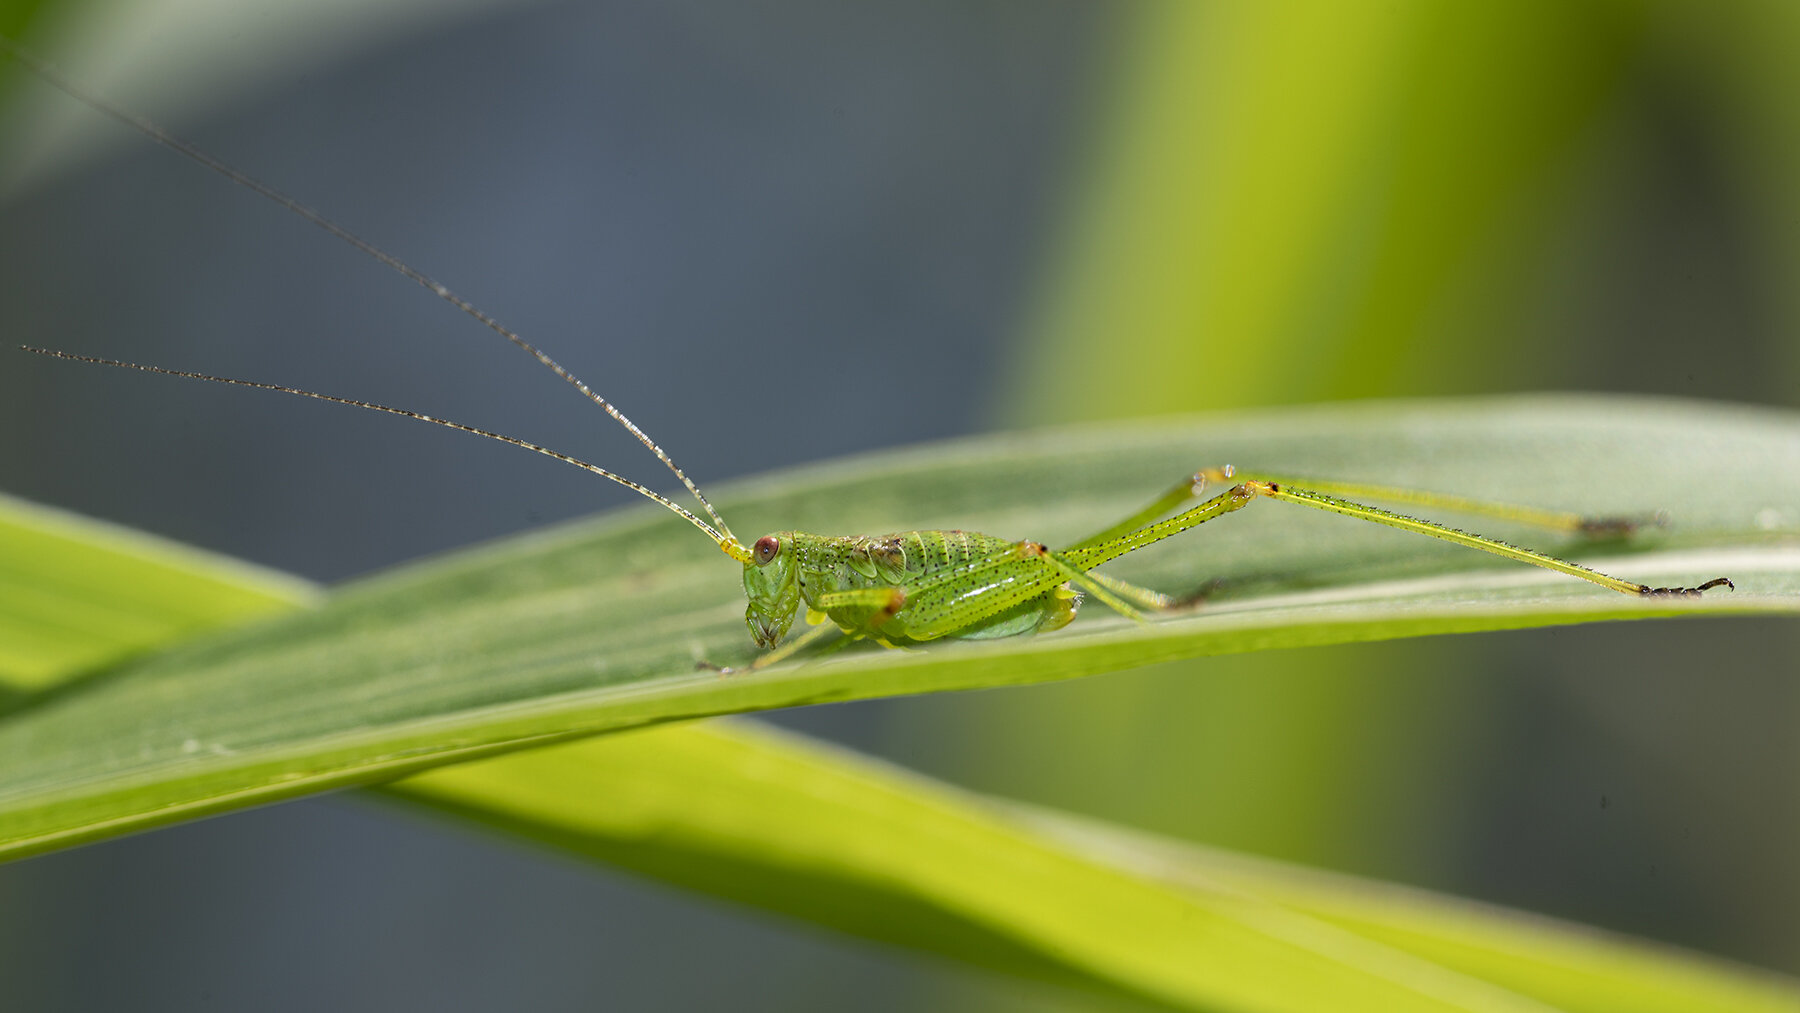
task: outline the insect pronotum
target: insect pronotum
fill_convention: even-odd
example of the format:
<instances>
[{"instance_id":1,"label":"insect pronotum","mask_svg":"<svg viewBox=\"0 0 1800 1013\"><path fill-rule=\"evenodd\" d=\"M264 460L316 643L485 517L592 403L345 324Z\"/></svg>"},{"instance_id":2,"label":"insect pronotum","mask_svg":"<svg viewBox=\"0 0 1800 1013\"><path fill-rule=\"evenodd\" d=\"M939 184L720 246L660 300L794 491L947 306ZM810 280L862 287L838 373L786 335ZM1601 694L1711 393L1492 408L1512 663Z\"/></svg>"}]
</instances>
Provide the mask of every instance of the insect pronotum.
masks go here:
<instances>
[{"instance_id":1,"label":"insect pronotum","mask_svg":"<svg viewBox=\"0 0 1800 1013\"><path fill-rule=\"evenodd\" d=\"M833 647L867 638L894 647L946 638L980 639L1053 631L1071 622L1085 593L1130 619L1180 606L1184 600L1099 573L1097 566L1262 499L1297 504L1421 534L1559 572L1632 596L1694 596L1732 582L1722 576L1691 587L1656 587L1621 579L1557 557L1355 501L1375 499L1499 518L1571 535L1625 535L1643 523L1633 518L1594 517L1363 483L1305 480L1220 465L1196 470L1141 510L1065 548L960 530L920 530L873 536L827 536L792 530L773 532L745 545L668 454L611 403L547 355L449 288L291 197L200 150L135 112L88 91L9 39L0 36L0 50L52 86L160 144L293 212L431 292L524 351L608 413L671 471L697 502L705 519L650 488L596 465L528 441L404 409L289 387L21 345L39 355L280 392L387 413L496 440L550 457L620 484L686 520L742 566L747 628L763 653L752 668L783 659L835 631L842 635ZM803 606L813 629L799 637L786 638Z\"/></svg>"}]
</instances>

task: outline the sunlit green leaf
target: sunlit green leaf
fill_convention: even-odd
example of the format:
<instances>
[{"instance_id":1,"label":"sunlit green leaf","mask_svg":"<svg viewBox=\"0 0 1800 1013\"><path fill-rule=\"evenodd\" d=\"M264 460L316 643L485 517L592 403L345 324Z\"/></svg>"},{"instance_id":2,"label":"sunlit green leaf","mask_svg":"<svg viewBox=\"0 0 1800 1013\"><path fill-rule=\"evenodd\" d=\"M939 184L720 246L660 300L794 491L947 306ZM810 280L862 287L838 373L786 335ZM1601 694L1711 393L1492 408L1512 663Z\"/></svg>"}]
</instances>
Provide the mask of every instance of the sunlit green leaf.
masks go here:
<instances>
[{"instance_id":1,"label":"sunlit green leaf","mask_svg":"<svg viewBox=\"0 0 1800 1013\"><path fill-rule=\"evenodd\" d=\"M225 626L315 600L318 594L304 582L113 526L14 500L0 500L0 693L41 689L67 675L206 629Z\"/></svg>"},{"instance_id":2,"label":"sunlit green leaf","mask_svg":"<svg viewBox=\"0 0 1800 1013\"><path fill-rule=\"evenodd\" d=\"M720 492L725 515L748 534L787 526L839 533L953 525L1061 543L1108 524L1198 465L1221 462L1413 485L1604 513L1667 509L1671 525L1629 544L1554 547L1634 579L1661 585L1729 574L1740 589L1694 601L1634 599L1412 535L1270 502L1119 562L1118 574L1178 592L1222 580L1203 607L1139 627L1091 606L1067 632L898 653L871 648L726 679L694 668L696 658L737 665L754 656L741 620L737 567L679 520L645 509L501 543L350 586L319 609L131 663L21 707L0 726L0 854L20 855L261 801L395 777L435 765L621 728L697 716L887 695L1043 682L1202 654L1435 633L1669 615L1799 611L1800 426L1785 413L1613 399L1530 398L1468 403L1352 406L999 436L809 469ZM1521 542L1531 535L1500 526L1493 533Z\"/></svg>"}]
</instances>

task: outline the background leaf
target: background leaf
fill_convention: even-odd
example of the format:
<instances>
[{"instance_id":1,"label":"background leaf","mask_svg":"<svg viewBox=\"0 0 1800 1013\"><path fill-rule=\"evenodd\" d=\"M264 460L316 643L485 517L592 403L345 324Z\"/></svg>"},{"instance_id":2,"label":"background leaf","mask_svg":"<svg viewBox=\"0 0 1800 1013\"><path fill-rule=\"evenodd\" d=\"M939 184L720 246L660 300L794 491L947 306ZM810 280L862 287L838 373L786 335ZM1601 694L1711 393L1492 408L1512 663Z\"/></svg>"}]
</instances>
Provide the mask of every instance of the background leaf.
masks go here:
<instances>
[{"instance_id":1,"label":"background leaf","mask_svg":"<svg viewBox=\"0 0 1800 1013\"><path fill-rule=\"evenodd\" d=\"M861 935L1057 982L1106 986L1178 1009L1354 1009L1565 1010L1791 1010L1800 1004L1800 983L1418 891L1293 868L985 799L834 749L738 721L718 721L622 734L429 772L385 791L598 861Z\"/></svg>"},{"instance_id":2,"label":"background leaf","mask_svg":"<svg viewBox=\"0 0 1800 1013\"><path fill-rule=\"evenodd\" d=\"M120 657L207 629L230 625L317 600L315 590L303 582L219 556L212 556L124 529L12 499L0 498L0 559L4 559L4 580L0 582L0 700L53 685L72 672L117 661Z\"/></svg>"}]
</instances>

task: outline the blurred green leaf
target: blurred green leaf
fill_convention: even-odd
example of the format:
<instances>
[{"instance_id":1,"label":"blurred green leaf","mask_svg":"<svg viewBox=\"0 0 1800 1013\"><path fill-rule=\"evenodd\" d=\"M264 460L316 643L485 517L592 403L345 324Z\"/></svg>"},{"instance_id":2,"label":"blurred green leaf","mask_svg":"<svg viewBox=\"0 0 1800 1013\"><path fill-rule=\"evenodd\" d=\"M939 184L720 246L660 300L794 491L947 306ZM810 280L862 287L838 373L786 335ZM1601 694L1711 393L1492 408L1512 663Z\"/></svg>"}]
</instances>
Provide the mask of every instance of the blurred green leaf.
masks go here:
<instances>
[{"instance_id":1,"label":"blurred green leaf","mask_svg":"<svg viewBox=\"0 0 1800 1013\"><path fill-rule=\"evenodd\" d=\"M1547 238L1568 225L1557 198L1616 100L1641 45L1645 12L1633 3L1566 4L1545 0L1500 3L1347 5L1304 1L1249 5L1162 3L1134 8L1117 77L1069 226L1034 313L1031 350L1006 380L1003 420L1037 423L1336 398L1463 392L1542 382L1564 349L1525 322L1520 273L1540 267Z\"/></svg>"},{"instance_id":2,"label":"blurred green leaf","mask_svg":"<svg viewBox=\"0 0 1800 1013\"><path fill-rule=\"evenodd\" d=\"M1545 1002L1567 1010L1794 1010L1800 1002L1796 983L1683 953L1414 890L1259 861L986 799L847 752L742 721L715 721L611 736L428 772L387 788L387 792L614 866L864 936L1066 984L1100 984L1179 1008L1221 1010L1539 1010Z\"/></svg>"},{"instance_id":3,"label":"blurred green leaf","mask_svg":"<svg viewBox=\"0 0 1800 1013\"><path fill-rule=\"evenodd\" d=\"M1800 423L1782 412L1597 398L1525 398L1473 403L1374 404L997 436L807 469L739 487L717 497L728 517L747 533L787 527L846 532L957 525L1062 543L1109 523L1199 464L1218 462L1375 480L1608 513L1666 507L1675 526L1637 544L1606 546L1597 564L1649 583L1689 582L1727 572L1741 589L1695 601L1639 601L1416 536L1271 503L1120 562L1115 573L1178 591L1219 578L1223 590L1202 609L1138 627L1094 608L1063 634L899 652L871 649L729 679L694 670L695 658L738 664L750 658L735 567L678 520L648 509L500 543L348 587L316 611L174 649L27 702L0 726L0 854L17 856L244 805L393 777L445 763L660 721L819 702L1048 681L1203 654L1459 631L1672 615L1799 611Z\"/></svg>"}]
</instances>

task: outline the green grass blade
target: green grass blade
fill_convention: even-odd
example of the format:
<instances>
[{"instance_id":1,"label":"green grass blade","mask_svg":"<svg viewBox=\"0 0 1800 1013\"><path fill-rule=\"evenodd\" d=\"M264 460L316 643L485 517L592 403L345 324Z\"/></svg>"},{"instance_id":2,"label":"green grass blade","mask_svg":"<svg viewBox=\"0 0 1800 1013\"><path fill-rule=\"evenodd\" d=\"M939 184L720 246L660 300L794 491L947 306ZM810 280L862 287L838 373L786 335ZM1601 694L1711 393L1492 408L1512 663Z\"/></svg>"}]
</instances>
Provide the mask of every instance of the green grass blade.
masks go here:
<instances>
[{"instance_id":1,"label":"green grass blade","mask_svg":"<svg viewBox=\"0 0 1800 1013\"><path fill-rule=\"evenodd\" d=\"M741 721L682 725L617 735L428 772L384 789L393 795L663 880L872 938L1063 983L1097 984L1185 1009L1541 1010L1547 1002L1567 1010L1794 1010L1800 999L1795 983L1687 954L1432 894L1249 859L989 800L865 758Z\"/></svg>"},{"instance_id":2,"label":"green grass blade","mask_svg":"<svg viewBox=\"0 0 1800 1013\"><path fill-rule=\"evenodd\" d=\"M1117 564L1117 575L1177 591L1223 577L1223 591L1203 609L1142 627L1090 610L1067 632L901 653L869 650L728 679L693 670L696 657L733 664L751 657L734 567L678 520L646 509L513 540L351 586L314 611L138 660L24 705L0 723L0 855L14 857L248 804L392 778L445 763L660 721L834 700L1049 681L1194 655L1400 636L1651 616L1800 611L1800 423L1787 413L1677 403L1558 397L1307 409L986 438L815 468L746 485L715 497L737 528L751 532L787 527L846 532L958 526L1064 542L1128 513L1194 466L1216 462L1419 486L1596 512L1671 511L1673 526L1630 545L1585 548L1583 559L1646 583L1690 582L1726 572L1741 590L1694 601L1639 601L1403 533L1276 504L1261 505ZM1520 542L1529 532L1490 532Z\"/></svg>"},{"instance_id":3,"label":"green grass blade","mask_svg":"<svg viewBox=\"0 0 1800 1013\"><path fill-rule=\"evenodd\" d=\"M0 497L0 702L12 694L41 691L68 676L199 632L274 614L318 600L318 591L303 581L58 510Z\"/></svg>"},{"instance_id":4,"label":"green grass blade","mask_svg":"<svg viewBox=\"0 0 1800 1013\"><path fill-rule=\"evenodd\" d=\"M1532 1008L1483 985L1408 959L1396 962L1384 946L1360 945L1353 935L1304 918L1290 918L1252 897L1182 891L1070 851L954 789L822 747L802 748L773 731L711 722L608 737L435 771L391 787L394 793L615 865L863 935L1064 983L1097 982L1183 1008L1240 1009L1510 1010Z\"/></svg>"},{"instance_id":5,"label":"green grass blade","mask_svg":"<svg viewBox=\"0 0 1800 1013\"><path fill-rule=\"evenodd\" d=\"M1287 864L1169 839L1035 807L1007 805L1006 814L1070 848L1184 890L1241 892L1355 933L1359 938L1422 957L1447 971L1469 976L1564 1010L1632 1010L1641 1013L1682 1013L1689 1010L1800 1011L1800 980L1695 953L1545 917L1428 891Z\"/></svg>"}]
</instances>

